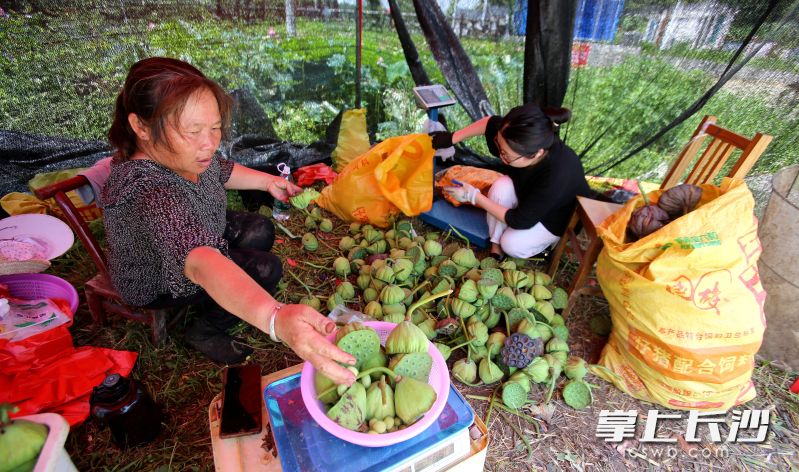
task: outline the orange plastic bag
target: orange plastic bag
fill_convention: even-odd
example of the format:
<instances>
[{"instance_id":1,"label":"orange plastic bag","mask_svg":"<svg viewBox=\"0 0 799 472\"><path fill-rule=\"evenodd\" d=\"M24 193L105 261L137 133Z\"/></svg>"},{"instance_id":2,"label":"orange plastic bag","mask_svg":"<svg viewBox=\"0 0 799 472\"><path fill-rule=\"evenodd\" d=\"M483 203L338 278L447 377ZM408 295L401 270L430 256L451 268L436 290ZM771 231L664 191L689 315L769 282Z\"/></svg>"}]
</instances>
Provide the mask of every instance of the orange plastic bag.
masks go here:
<instances>
[{"instance_id":1,"label":"orange plastic bag","mask_svg":"<svg viewBox=\"0 0 799 472\"><path fill-rule=\"evenodd\" d=\"M442 191L443 188L455 185L453 180L469 184L475 187L482 193L486 195L491 186L502 174L492 170L469 166L456 165L436 174L435 187L443 197L445 199L454 206L458 207L463 204L453 198L447 193Z\"/></svg>"},{"instance_id":2,"label":"orange plastic bag","mask_svg":"<svg viewBox=\"0 0 799 472\"><path fill-rule=\"evenodd\" d=\"M368 223L381 227L388 227L400 211L408 216L415 216L432 208L433 187L432 182L433 159L434 151L431 145L431 138L426 134L413 134L387 139L349 163L339 174L333 184L324 188L316 203L346 221Z\"/></svg>"},{"instance_id":3,"label":"orange plastic bag","mask_svg":"<svg viewBox=\"0 0 799 472\"><path fill-rule=\"evenodd\" d=\"M766 323L763 311L766 295L759 278L757 263L761 251L752 195L742 180L724 179L721 186L701 185L703 193L697 208L638 241L625 243L626 226L634 209L643 204L640 198L632 199L597 228L605 246L598 259L597 276L610 308L613 330L600 360L602 367L596 373L633 397L677 409L724 410L752 399L756 393L751 378L755 355L761 344ZM657 201L662 191L648 193L649 203Z\"/></svg>"}]
</instances>

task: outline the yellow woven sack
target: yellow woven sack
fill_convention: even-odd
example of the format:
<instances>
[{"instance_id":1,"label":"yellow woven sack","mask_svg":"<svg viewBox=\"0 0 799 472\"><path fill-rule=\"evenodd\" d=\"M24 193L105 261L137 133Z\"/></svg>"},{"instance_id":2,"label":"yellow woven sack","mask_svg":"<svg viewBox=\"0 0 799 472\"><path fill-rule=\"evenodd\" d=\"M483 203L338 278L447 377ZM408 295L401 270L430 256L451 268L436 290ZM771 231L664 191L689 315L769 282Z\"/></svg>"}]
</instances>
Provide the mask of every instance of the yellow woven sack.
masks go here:
<instances>
[{"instance_id":1,"label":"yellow woven sack","mask_svg":"<svg viewBox=\"0 0 799 472\"><path fill-rule=\"evenodd\" d=\"M429 210L432 206L433 186L432 182L433 160L434 151L431 145L431 138L426 134L413 134L391 138L380 143L348 164L339 174L334 182L323 189L316 203L335 214L345 221L357 221L383 227L388 227L400 211L409 216L414 216Z\"/></svg>"},{"instance_id":2,"label":"yellow woven sack","mask_svg":"<svg viewBox=\"0 0 799 472\"><path fill-rule=\"evenodd\" d=\"M702 185L702 198L697 208L636 242L624 243L626 226L634 209L644 204L640 198L632 199L597 229L605 245L598 259L597 272L600 285L609 303L613 326L609 341L603 351L596 373L634 397L675 409L725 410L754 398L756 394L751 378L754 356L761 344L766 323L763 310L766 294L759 280L757 263L761 250L753 208L753 197L742 180L724 179L721 186ZM657 201L662 191L648 194L649 202Z\"/></svg>"},{"instance_id":3,"label":"yellow woven sack","mask_svg":"<svg viewBox=\"0 0 799 472\"><path fill-rule=\"evenodd\" d=\"M370 146L366 120L366 110L362 108L359 109L347 110L343 113L338 135L336 147L331 154L334 170L340 172L354 159L369 150Z\"/></svg>"}]
</instances>

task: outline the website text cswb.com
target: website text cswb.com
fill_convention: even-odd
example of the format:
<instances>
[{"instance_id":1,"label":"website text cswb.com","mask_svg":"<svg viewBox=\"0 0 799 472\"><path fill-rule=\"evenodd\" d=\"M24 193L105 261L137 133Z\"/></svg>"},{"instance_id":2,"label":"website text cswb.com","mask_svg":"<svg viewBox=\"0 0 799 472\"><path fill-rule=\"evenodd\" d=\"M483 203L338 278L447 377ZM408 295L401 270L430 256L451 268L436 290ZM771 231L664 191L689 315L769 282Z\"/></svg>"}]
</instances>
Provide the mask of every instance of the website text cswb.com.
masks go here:
<instances>
[{"instance_id":1,"label":"website text cswb.com","mask_svg":"<svg viewBox=\"0 0 799 472\"><path fill-rule=\"evenodd\" d=\"M667 420L683 420L683 413L677 412L663 413L658 410L648 410L642 436L636 438L636 427L638 423L638 412L634 410L601 410L596 429L595 436L611 443L620 443L627 439L637 439L641 445L638 449L626 449L627 455L648 459L675 459L680 454L686 454L693 459L727 458L731 453L726 447L708 448L672 446L660 447L651 447L652 444L664 445L678 442L677 436L656 436L658 421ZM770 410L733 410L726 438L722 438L719 425L727 423L726 419L727 413L723 411L713 412L690 411L684 435L685 444L698 443L702 440L699 436L699 430L706 427L711 443L763 443L767 438L770 426Z\"/></svg>"}]
</instances>

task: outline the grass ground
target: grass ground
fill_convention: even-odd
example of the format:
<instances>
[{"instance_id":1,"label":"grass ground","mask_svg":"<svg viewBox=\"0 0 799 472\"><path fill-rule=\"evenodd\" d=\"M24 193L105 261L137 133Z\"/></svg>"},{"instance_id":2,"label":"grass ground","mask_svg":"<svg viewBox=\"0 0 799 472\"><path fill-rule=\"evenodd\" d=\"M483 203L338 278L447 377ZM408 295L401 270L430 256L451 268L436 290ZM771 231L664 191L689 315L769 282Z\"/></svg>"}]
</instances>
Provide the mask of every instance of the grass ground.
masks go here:
<instances>
[{"instance_id":1,"label":"grass ground","mask_svg":"<svg viewBox=\"0 0 799 472\"><path fill-rule=\"evenodd\" d=\"M771 429L767 442L757 445L713 443L705 439L700 444L688 444L683 438L686 421L660 421L659 435L676 438L678 443L668 446L645 444L632 440L613 445L594 436L600 409L634 409L641 415L636 438L641 438L644 415L656 406L635 400L595 377L588 380L597 386L593 406L578 412L565 405L557 394L548 408L524 407L523 412L538 417L533 423L494 408L488 423L490 442L485 470L498 471L535 470L701 470L799 470L799 397L788 393L787 388L797 374L759 360L752 376L759 394L746 408L768 409L771 413ZM167 414L164 432L151 444L132 450L120 450L111 443L109 431L91 419L73 429L67 442L67 449L79 470L135 471L214 470L207 416L208 404L222 389L221 367L183 345L177 326L167 344L157 347L152 344L147 325L115 319L101 329L91 323L86 307L82 302L71 331L76 345L92 345L139 352L139 358L131 375L141 380L157 402L163 406ZM320 249L315 253L304 252L299 241L279 233L280 242L274 249L283 261L286 273L278 299L296 303L307 291L298 281L317 294L326 295L333 292L333 273L314 266L328 266L337 253L336 243L346 232L346 225L339 222L332 233L321 233ZM584 297L567 321L571 333L570 350L592 362L597 360L606 339L593 333L587 326L593 316L608 316L608 306L603 300ZM266 336L242 324L238 329L255 351L251 359L267 374L299 363L300 359L284 346L272 343ZM94 272L91 260L77 243L69 253L55 262L51 272L69 280L79 288ZM461 393L471 397L470 403L481 418L487 418L488 403L472 397L491 395L491 388L469 387L454 382ZM288 230L302 235L302 217L288 221ZM535 386L530 398L543 398L545 393ZM417 231L433 229L416 222ZM722 438L726 437L726 426L722 424Z\"/></svg>"}]
</instances>

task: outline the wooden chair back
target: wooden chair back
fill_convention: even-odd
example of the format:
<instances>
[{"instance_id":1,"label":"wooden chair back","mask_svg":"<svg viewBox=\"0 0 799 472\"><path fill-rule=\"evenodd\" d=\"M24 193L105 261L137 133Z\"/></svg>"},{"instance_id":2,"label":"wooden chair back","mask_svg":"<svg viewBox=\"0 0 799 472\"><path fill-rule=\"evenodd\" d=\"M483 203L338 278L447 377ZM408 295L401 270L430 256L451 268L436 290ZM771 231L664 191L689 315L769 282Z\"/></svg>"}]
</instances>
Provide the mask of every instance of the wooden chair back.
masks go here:
<instances>
[{"instance_id":1,"label":"wooden chair back","mask_svg":"<svg viewBox=\"0 0 799 472\"><path fill-rule=\"evenodd\" d=\"M666 189L681 183L698 184L713 183L729 159L736 150L740 151L740 155L726 176L743 179L765 150L774 137L758 133L750 139L728 130L717 125L717 120L716 116L707 115L700 123L682 152L678 155L661 184L661 189ZM702 153L696 158L705 143L710 139ZM685 173L694 161L696 161L690 172Z\"/></svg>"}]
</instances>

